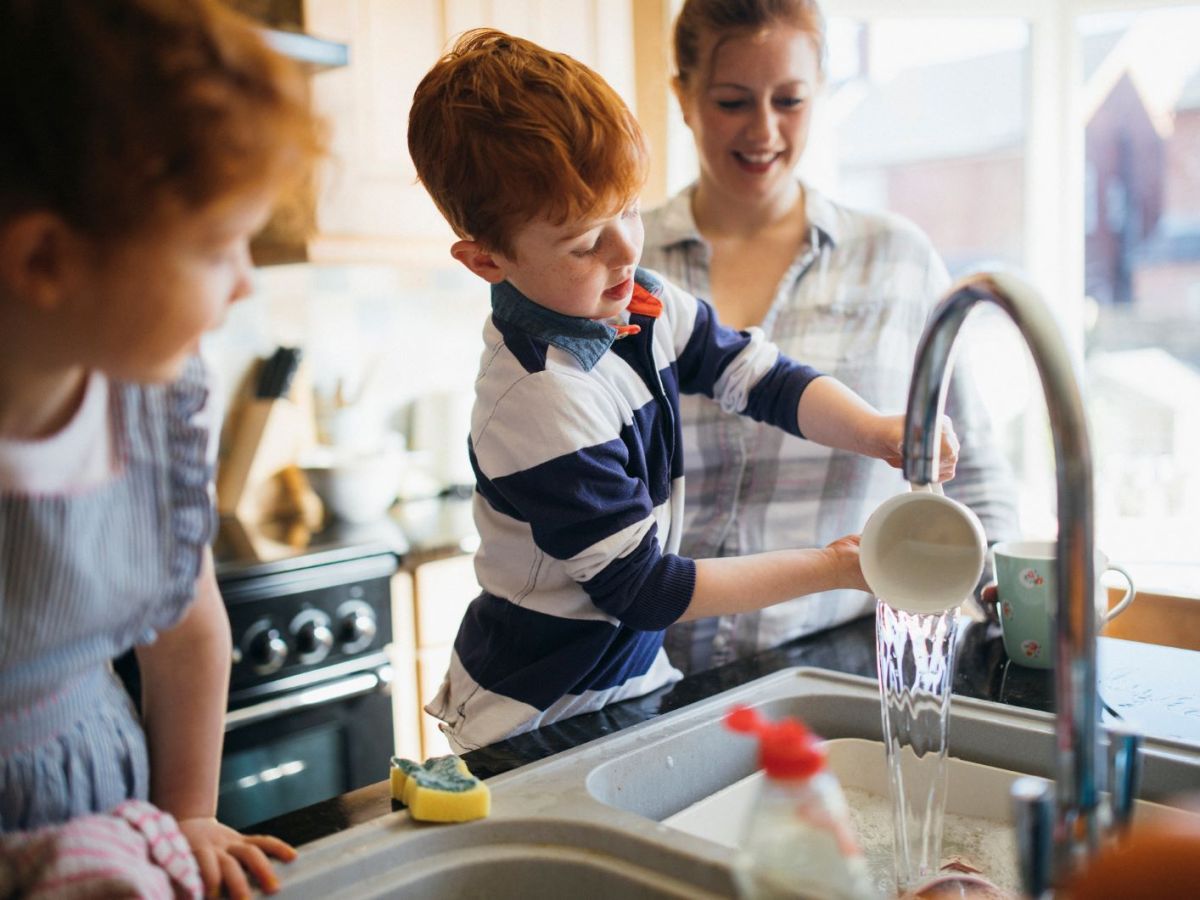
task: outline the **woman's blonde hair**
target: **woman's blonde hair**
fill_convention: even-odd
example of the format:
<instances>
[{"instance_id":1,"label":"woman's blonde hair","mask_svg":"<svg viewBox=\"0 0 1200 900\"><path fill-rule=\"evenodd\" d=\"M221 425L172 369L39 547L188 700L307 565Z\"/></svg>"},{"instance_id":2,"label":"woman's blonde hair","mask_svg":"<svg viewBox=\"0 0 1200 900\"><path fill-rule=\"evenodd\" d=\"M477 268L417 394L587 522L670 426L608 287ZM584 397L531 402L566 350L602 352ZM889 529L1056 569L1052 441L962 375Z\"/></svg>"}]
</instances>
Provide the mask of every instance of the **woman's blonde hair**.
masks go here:
<instances>
[{"instance_id":1,"label":"woman's blonde hair","mask_svg":"<svg viewBox=\"0 0 1200 900\"><path fill-rule=\"evenodd\" d=\"M696 81L696 76L711 69L715 52L724 41L732 37L755 33L777 24L790 25L810 35L818 51L821 74L825 72L827 52L824 17L816 0L685 0L675 24L673 36L676 76L681 86L692 87ZM701 39L707 33L717 38L707 60L700 60Z\"/></svg>"}]
</instances>

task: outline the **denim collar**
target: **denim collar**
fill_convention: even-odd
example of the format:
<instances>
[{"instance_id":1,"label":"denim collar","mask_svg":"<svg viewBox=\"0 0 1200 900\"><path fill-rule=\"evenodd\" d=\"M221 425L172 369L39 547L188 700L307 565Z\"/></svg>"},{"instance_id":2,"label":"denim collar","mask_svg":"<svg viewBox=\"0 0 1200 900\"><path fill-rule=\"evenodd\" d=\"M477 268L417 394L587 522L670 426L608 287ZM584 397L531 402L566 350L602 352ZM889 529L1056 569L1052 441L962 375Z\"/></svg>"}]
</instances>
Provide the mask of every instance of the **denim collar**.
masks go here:
<instances>
[{"instance_id":1,"label":"denim collar","mask_svg":"<svg viewBox=\"0 0 1200 900\"><path fill-rule=\"evenodd\" d=\"M585 371L590 371L618 337L618 331L613 325L582 317L568 316L546 308L528 299L507 280L491 286L491 299L493 316L520 329L531 336L558 347L574 357ZM646 273L639 269L635 276L636 282L656 296L662 291L653 278L646 277Z\"/></svg>"}]
</instances>

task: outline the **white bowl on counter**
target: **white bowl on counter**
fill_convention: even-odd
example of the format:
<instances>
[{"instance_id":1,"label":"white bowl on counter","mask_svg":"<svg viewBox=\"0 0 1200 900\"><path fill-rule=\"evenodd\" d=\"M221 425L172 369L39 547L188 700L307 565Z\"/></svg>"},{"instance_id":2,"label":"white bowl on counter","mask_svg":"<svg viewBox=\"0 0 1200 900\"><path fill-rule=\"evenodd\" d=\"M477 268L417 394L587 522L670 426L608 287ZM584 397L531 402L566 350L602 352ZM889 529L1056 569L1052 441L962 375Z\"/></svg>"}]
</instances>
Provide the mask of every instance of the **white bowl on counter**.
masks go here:
<instances>
[{"instance_id":1,"label":"white bowl on counter","mask_svg":"<svg viewBox=\"0 0 1200 900\"><path fill-rule=\"evenodd\" d=\"M362 523L374 521L382 517L396 500L406 464L406 453L402 450L387 450L372 454L347 455L321 451L328 448L320 448L306 459L302 467L312 487L321 499L330 515L345 522Z\"/></svg>"}]
</instances>

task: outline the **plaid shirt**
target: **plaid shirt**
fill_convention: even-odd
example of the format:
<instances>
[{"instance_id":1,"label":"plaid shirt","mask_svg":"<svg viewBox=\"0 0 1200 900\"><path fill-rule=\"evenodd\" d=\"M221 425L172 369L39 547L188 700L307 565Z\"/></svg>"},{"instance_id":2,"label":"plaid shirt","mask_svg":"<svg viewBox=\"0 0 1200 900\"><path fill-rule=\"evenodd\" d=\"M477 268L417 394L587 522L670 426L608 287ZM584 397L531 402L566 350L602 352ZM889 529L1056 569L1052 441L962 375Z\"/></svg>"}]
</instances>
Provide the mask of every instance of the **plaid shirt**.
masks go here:
<instances>
[{"instance_id":1,"label":"plaid shirt","mask_svg":"<svg viewBox=\"0 0 1200 900\"><path fill-rule=\"evenodd\" d=\"M841 380L884 413L904 412L917 342L934 304L949 286L949 275L927 238L914 225L893 214L853 211L804 186L810 236L783 277L761 328L784 354ZM736 415L725 414L712 400L695 395L681 397L686 479L685 521L681 552L695 558L736 555L793 547L822 546L843 535L860 532L871 511L883 500L907 488L899 472L882 462L816 445ZM686 672L703 670L857 617L873 609L874 599L863 592L844 590L803 597L754 613L676 624L668 632L666 646L673 663ZM962 446L956 476L946 491L979 515L990 541L1009 539L1017 535L1016 493L1011 470L995 442L989 420L970 377L970 352L960 349L946 404ZM642 262L696 296L709 299L709 252L691 213L692 186L645 216L646 239Z\"/></svg>"}]
</instances>

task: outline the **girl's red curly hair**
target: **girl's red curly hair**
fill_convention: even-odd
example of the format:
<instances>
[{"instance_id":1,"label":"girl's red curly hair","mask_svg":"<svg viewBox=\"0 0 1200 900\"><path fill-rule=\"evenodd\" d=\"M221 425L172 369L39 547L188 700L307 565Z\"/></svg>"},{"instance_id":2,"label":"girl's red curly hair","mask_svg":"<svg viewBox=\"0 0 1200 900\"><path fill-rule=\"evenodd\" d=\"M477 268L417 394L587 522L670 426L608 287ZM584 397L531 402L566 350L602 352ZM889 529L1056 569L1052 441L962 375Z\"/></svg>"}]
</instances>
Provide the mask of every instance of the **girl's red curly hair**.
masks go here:
<instances>
[{"instance_id":1,"label":"girl's red curly hair","mask_svg":"<svg viewBox=\"0 0 1200 900\"><path fill-rule=\"evenodd\" d=\"M213 0L0 0L0 197L0 221L32 209L52 209L76 228L98 239L110 239L153 225L164 209L192 210L251 189L303 176L324 147L323 127L310 108L306 79L296 65L268 48L252 22Z\"/></svg>"}]
</instances>

